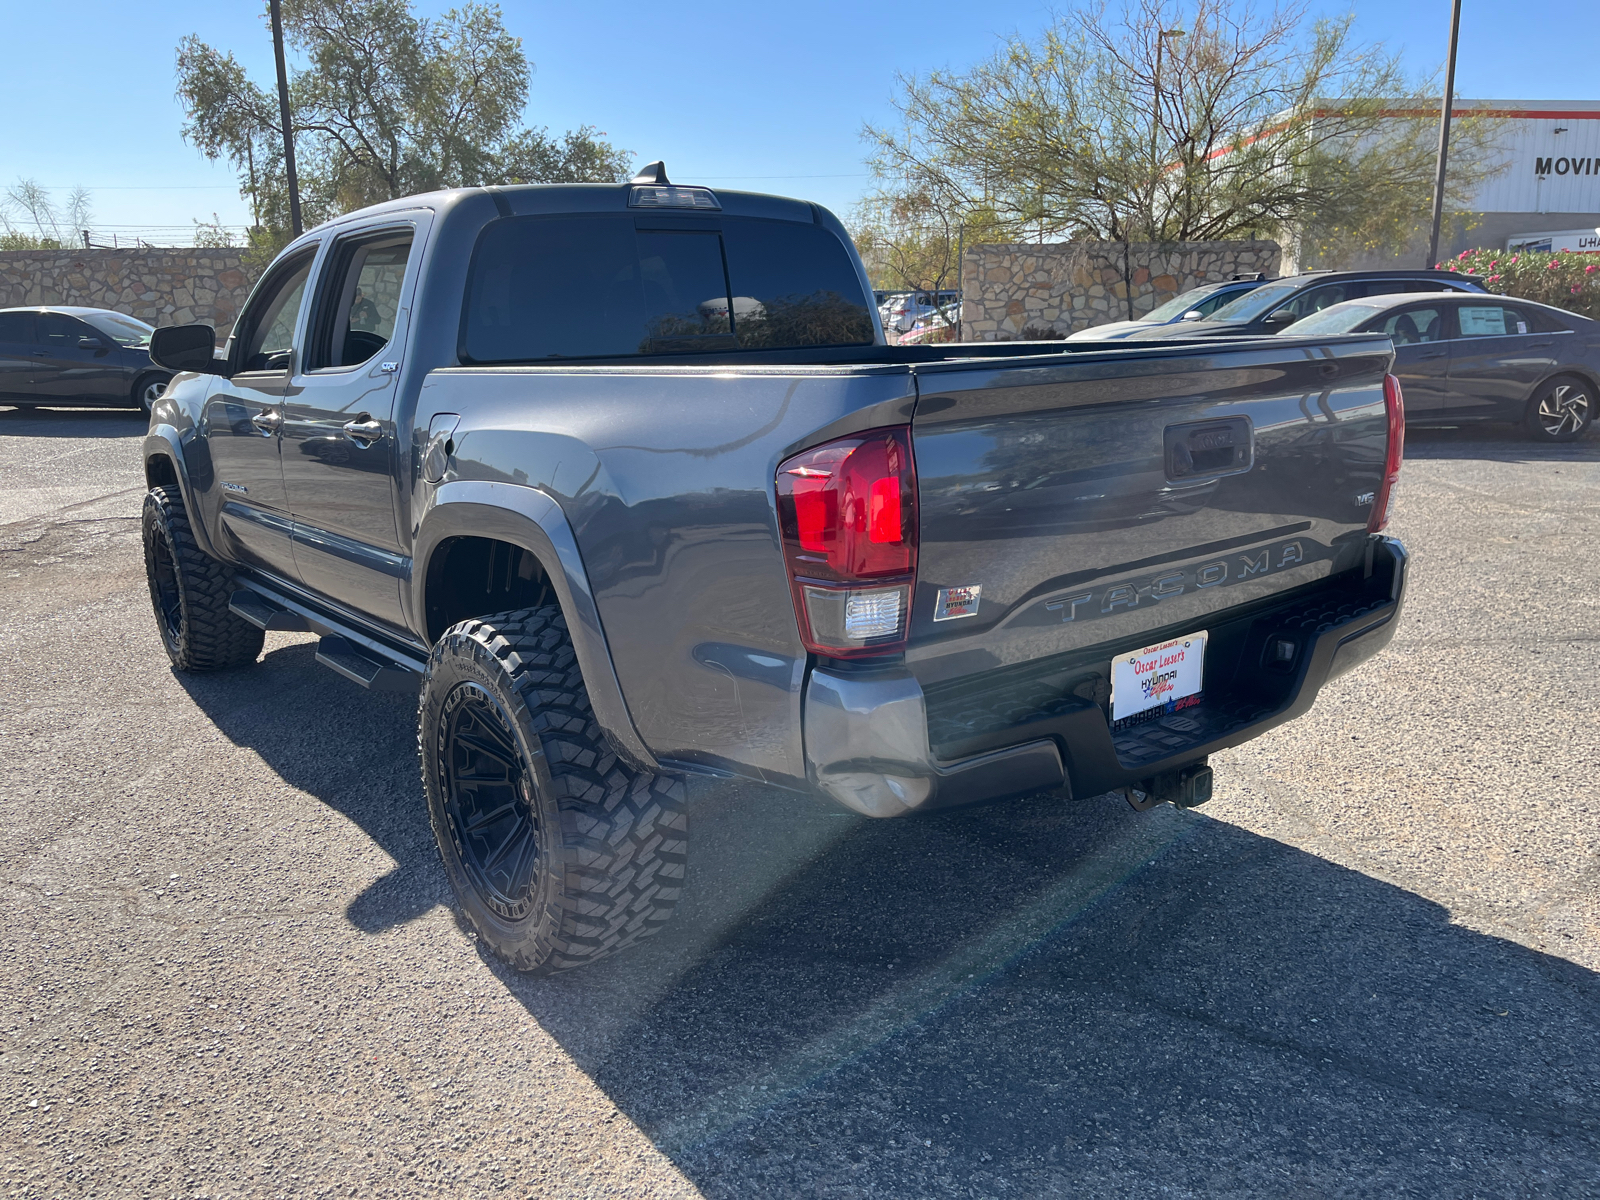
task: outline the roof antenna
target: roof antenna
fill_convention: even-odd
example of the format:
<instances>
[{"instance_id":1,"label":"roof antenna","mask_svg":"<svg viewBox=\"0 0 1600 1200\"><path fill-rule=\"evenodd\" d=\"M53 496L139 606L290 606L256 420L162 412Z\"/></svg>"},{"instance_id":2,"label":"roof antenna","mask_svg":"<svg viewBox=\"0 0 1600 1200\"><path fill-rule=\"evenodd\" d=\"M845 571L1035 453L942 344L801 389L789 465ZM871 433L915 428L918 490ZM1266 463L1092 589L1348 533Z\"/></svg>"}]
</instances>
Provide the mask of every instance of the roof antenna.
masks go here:
<instances>
[{"instance_id":1,"label":"roof antenna","mask_svg":"<svg viewBox=\"0 0 1600 1200\"><path fill-rule=\"evenodd\" d=\"M633 184L662 186L670 184L663 161L658 160L648 164L636 175L629 181Z\"/></svg>"}]
</instances>

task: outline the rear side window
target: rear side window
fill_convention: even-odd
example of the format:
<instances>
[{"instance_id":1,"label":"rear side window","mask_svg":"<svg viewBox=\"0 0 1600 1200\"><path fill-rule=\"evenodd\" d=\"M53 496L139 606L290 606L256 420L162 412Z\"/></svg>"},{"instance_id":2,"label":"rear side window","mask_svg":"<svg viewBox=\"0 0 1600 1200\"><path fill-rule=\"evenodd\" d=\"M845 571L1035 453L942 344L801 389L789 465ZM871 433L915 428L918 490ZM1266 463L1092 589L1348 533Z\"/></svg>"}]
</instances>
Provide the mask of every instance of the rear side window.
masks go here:
<instances>
[{"instance_id":1,"label":"rear side window","mask_svg":"<svg viewBox=\"0 0 1600 1200\"><path fill-rule=\"evenodd\" d=\"M872 320L851 260L836 237L821 227L788 222L735 218L703 223L605 214L586 216L508 218L486 227L475 250L463 320L461 354L464 362L487 363L860 344L873 342Z\"/></svg>"},{"instance_id":2,"label":"rear side window","mask_svg":"<svg viewBox=\"0 0 1600 1200\"><path fill-rule=\"evenodd\" d=\"M31 344L34 339L34 318L32 313L22 312L0 313L0 343L17 344Z\"/></svg>"}]
</instances>

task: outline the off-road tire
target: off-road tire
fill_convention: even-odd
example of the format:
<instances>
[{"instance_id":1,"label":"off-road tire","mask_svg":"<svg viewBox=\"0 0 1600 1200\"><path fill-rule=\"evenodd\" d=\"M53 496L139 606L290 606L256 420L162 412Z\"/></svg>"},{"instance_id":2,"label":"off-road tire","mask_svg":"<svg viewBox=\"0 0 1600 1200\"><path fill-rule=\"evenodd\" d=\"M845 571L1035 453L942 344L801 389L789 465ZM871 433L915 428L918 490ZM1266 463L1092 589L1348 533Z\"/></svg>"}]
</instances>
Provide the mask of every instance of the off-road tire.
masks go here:
<instances>
[{"instance_id":1,"label":"off-road tire","mask_svg":"<svg viewBox=\"0 0 1600 1200\"><path fill-rule=\"evenodd\" d=\"M493 952L519 970L548 974L594 962L656 932L668 920L679 898L686 868L687 824L682 780L634 768L616 755L594 717L564 617L554 605L466 620L447 629L430 654L419 701L419 749L430 820L449 879L469 923Z\"/></svg>"},{"instance_id":2,"label":"off-road tire","mask_svg":"<svg viewBox=\"0 0 1600 1200\"><path fill-rule=\"evenodd\" d=\"M1589 430L1596 416L1596 388L1585 380L1572 376L1560 376L1541 384L1529 402L1525 417L1525 426L1532 437L1544 443L1558 443L1576 440Z\"/></svg>"},{"instance_id":3,"label":"off-road tire","mask_svg":"<svg viewBox=\"0 0 1600 1200\"><path fill-rule=\"evenodd\" d=\"M145 497L142 524L147 579L160 637L172 663L178 670L202 672L246 665L255 662L263 647L264 631L230 612L228 606L232 585L231 574L225 565L202 552L195 541L181 496L176 490L158 486Z\"/></svg>"}]
</instances>

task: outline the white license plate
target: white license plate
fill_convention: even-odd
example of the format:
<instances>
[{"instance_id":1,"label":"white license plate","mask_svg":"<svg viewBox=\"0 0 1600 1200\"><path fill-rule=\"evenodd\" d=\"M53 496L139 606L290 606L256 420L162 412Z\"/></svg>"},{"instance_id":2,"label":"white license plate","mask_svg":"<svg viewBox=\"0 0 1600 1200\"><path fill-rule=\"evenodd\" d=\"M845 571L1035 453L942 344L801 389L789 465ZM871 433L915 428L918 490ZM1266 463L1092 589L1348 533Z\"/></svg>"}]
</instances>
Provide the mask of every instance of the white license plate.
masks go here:
<instances>
[{"instance_id":1,"label":"white license plate","mask_svg":"<svg viewBox=\"0 0 1600 1200\"><path fill-rule=\"evenodd\" d=\"M1204 656L1207 632L1200 631L1114 658L1112 662L1112 723L1116 724L1158 710L1170 713L1197 703L1203 686Z\"/></svg>"}]
</instances>

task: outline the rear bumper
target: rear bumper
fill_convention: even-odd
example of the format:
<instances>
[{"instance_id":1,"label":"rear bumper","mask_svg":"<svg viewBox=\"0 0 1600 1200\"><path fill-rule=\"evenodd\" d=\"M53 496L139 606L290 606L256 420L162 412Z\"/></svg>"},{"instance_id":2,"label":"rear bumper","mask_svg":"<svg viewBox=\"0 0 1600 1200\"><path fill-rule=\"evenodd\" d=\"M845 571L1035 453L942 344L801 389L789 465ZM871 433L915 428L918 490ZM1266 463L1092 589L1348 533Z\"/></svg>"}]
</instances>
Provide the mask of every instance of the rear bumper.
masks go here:
<instances>
[{"instance_id":1,"label":"rear bumper","mask_svg":"<svg viewBox=\"0 0 1600 1200\"><path fill-rule=\"evenodd\" d=\"M1030 793L1067 784L1074 795L1091 796L1180 769L1214 752L1242 743L1309 710L1322 686L1382 650L1394 636L1403 599L1408 554L1395 539L1376 537L1369 542L1368 566L1216 621L1207 666L1208 685L1200 705L1115 732L1091 681L1108 673L1111 657L1137 647L1100 646L1098 659L1042 664L988 680L964 681L959 695L929 698L906 667L814 668L807 681L803 717L808 773L815 787L852 810L874 817L889 817ZM1289 639L1297 649L1291 663L1269 665L1268 646ZM1162 631L1151 631L1145 644L1165 640ZM1020 717L1015 711L1023 694L1029 699Z\"/></svg>"}]
</instances>

